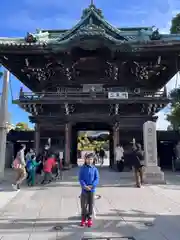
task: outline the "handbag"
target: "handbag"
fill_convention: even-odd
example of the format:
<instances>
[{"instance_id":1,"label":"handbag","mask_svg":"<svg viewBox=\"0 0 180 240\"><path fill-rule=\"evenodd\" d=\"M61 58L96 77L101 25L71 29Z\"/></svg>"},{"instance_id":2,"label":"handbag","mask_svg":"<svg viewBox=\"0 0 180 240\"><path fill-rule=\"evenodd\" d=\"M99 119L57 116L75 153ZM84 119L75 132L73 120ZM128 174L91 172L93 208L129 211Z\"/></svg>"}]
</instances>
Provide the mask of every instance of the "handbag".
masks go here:
<instances>
[{"instance_id":1,"label":"handbag","mask_svg":"<svg viewBox=\"0 0 180 240\"><path fill-rule=\"evenodd\" d=\"M12 164L12 168L17 169L19 169L21 166L20 162L18 158L15 158Z\"/></svg>"}]
</instances>

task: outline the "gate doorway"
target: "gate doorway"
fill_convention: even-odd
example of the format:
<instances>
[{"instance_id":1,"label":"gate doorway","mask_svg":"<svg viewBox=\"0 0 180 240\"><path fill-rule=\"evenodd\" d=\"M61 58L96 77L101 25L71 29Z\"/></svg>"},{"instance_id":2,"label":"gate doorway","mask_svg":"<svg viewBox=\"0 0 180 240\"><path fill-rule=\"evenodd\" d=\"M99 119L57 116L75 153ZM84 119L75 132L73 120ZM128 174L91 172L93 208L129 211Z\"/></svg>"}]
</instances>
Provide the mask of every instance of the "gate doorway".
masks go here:
<instances>
[{"instance_id":1,"label":"gate doorway","mask_svg":"<svg viewBox=\"0 0 180 240\"><path fill-rule=\"evenodd\" d=\"M101 132L99 131L105 132L109 132L108 136L109 154L109 166L113 166L114 154L113 134L112 126L110 124L104 123L88 123L84 122L82 123L77 123L72 126L72 130L71 149L71 163L75 165L79 164L78 163L78 154L79 156L78 147L78 133L84 131L82 132L91 131L96 131Z\"/></svg>"}]
</instances>

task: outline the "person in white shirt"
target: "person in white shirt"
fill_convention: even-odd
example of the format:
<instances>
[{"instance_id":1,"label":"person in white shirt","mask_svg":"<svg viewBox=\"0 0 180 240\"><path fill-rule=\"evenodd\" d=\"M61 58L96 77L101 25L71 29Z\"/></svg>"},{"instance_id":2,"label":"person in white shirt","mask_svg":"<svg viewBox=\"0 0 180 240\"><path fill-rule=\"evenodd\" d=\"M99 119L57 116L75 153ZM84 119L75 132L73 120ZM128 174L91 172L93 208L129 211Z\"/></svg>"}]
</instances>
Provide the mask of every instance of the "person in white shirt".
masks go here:
<instances>
[{"instance_id":1,"label":"person in white shirt","mask_svg":"<svg viewBox=\"0 0 180 240\"><path fill-rule=\"evenodd\" d=\"M122 146L121 145L117 145L116 149L115 150L115 157L117 165L117 169L121 172L123 171L124 167L124 150Z\"/></svg>"}]
</instances>

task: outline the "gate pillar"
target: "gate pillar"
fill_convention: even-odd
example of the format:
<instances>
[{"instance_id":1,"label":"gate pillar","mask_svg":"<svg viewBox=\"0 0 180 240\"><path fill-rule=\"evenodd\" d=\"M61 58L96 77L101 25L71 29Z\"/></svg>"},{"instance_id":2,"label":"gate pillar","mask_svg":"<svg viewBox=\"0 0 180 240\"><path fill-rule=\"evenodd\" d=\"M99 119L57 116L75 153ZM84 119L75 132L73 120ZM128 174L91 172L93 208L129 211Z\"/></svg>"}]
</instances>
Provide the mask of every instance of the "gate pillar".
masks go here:
<instances>
[{"instance_id":1,"label":"gate pillar","mask_svg":"<svg viewBox=\"0 0 180 240\"><path fill-rule=\"evenodd\" d=\"M39 124L36 123L35 128L34 144L34 146L36 154L38 154L40 150L40 128Z\"/></svg>"},{"instance_id":2,"label":"gate pillar","mask_svg":"<svg viewBox=\"0 0 180 240\"><path fill-rule=\"evenodd\" d=\"M65 123L65 166L69 167L71 162L71 158L70 160L71 154L71 137L72 127L71 123L67 123L66 125Z\"/></svg>"}]
</instances>

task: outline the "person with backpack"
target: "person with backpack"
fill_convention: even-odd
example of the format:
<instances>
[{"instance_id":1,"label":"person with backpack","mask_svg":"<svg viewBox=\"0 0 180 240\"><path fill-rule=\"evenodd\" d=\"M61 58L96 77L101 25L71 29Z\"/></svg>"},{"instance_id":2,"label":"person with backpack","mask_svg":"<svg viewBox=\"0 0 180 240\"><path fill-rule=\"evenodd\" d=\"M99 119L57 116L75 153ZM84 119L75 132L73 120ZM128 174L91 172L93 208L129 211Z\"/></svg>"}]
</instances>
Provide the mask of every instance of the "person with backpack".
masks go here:
<instances>
[{"instance_id":1,"label":"person with backpack","mask_svg":"<svg viewBox=\"0 0 180 240\"><path fill-rule=\"evenodd\" d=\"M28 174L27 182L28 186L33 186L35 185L36 169L41 163L40 160L38 163L36 160L36 156L34 155L32 155L30 161L29 159L26 165L26 167Z\"/></svg>"},{"instance_id":2,"label":"person with backpack","mask_svg":"<svg viewBox=\"0 0 180 240\"><path fill-rule=\"evenodd\" d=\"M81 221L81 225L82 227L86 225L86 226L91 227L93 222L92 221L93 210L94 200L94 196L96 189L97 186L99 182L99 174L98 170L94 164L93 163L94 158L94 154L92 153L88 154L85 154L85 160L84 165L80 168L79 177L79 182L81 186L81 212L81 217L82 217Z\"/></svg>"},{"instance_id":3,"label":"person with backpack","mask_svg":"<svg viewBox=\"0 0 180 240\"><path fill-rule=\"evenodd\" d=\"M19 151L18 151L15 159L12 164L12 168L15 169L17 175L16 180L14 184L12 184L13 189L17 191L20 190L20 186L24 180L25 180L27 175L25 166L26 168L25 155L24 157L26 147L25 145L21 145Z\"/></svg>"}]
</instances>

